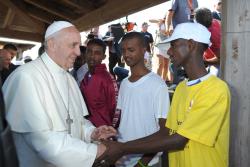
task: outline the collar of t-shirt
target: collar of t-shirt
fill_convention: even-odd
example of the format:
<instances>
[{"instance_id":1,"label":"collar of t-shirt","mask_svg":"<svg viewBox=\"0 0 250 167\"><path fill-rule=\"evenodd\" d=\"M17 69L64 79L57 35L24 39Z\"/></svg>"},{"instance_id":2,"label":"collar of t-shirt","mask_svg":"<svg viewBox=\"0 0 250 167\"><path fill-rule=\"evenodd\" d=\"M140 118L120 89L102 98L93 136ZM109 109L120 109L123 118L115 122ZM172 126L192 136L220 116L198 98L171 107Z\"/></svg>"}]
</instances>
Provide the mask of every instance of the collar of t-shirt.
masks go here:
<instances>
[{"instance_id":1,"label":"collar of t-shirt","mask_svg":"<svg viewBox=\"0 0 250 167\"><path fill-rule=\"evenodd\" d=\"M197 84L208 79L211 75L209 72L208 74L207 74L204 76L200 78L186 82L187 86L192 86Z\"/></svg>"}]
</instances>

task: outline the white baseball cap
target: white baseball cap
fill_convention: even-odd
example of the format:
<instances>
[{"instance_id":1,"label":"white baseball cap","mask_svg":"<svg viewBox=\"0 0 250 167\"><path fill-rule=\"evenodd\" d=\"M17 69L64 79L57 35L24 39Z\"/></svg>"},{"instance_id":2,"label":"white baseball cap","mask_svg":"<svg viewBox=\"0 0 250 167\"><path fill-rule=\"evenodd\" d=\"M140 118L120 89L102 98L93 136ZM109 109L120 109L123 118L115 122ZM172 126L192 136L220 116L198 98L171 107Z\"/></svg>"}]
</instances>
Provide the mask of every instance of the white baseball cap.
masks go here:
<instances>
[{"instance_id":1,"label":"white baseball cap","mask_svg":"<svg viewBox=\"0 0 250 167\"><path fill-rule=\"evenodd\" d=\"M218 5L216 4L223 2L220 0L214 0L214 4L215 4Z\"/></svg>"},{"instance_id":2,"label":"white baseball cap","mask_svg":"<svg viewBox=\"0 0 250 167\"><path fill-rule=\"evenodd\" d=\"M210 45L210 38L211 34L206 27L198 23L194 23L188 22L189 23L184 23L178 24L174 30L173 34L170 37L159 43L159 45L162 45L178 39L184 39L189 40L191 39L197 42L206 44Z\"/></svg>"},{"instance_id":3,"label":"white baseball cap","mask_svg":"<svg viewBox=\"0 0 250 167\"><path fill-rule=\"evenodd\" d=\"M54 21L47 29L45 35L45 40L50 38L53 34L65 28L66 28L70 27L75 26L69 22L65 21Z\"/></svg>"}]
</instances>

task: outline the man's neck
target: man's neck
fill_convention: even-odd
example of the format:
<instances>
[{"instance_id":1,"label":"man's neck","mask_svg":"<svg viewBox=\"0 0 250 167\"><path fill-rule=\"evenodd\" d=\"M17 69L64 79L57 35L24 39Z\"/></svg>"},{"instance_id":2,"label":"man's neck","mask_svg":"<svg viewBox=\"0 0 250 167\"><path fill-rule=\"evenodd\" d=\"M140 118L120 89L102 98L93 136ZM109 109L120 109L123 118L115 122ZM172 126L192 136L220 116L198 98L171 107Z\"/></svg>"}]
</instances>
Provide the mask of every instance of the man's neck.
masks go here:
<instances>
[{"instance_id":1,"label":"man's neck","mask_svg":"<svg viewBox=\"0 0 250 167\"><path fill-rule=\"evenodd\" d=\"M146 75L150 72L145 66L141 66L139 67L135 68L137 67L131 68L131 77L130 75L129 79L131 82L135 82L141 78Z\"/></svg>"},{"instance_id":2,"label":"man's neck","mask_svg":"<svg viewBox=\"0 0 250 167\"><path fill-rule=\"evenodd\" d=\"M195 66L190 69L191 68L184 68L186 73L187 73L187 75L189 79L190 80L194 80L202 77L208 74L207 70L206 70L205 66L203 67L199 66Z\"/></svg>"},{"instance_id":3,"label":"man's neck","mask_svg":"<svg viewBox=\"0 0 250 167\"><path fill-rule=\"evenodd\" d=\"M187 75L190 80L194 80L204 76L208 73L204 64L202 60L194 59L189 62L191 63L187 63L184 67L185 71Z\"/></svg>"}]
</instances>

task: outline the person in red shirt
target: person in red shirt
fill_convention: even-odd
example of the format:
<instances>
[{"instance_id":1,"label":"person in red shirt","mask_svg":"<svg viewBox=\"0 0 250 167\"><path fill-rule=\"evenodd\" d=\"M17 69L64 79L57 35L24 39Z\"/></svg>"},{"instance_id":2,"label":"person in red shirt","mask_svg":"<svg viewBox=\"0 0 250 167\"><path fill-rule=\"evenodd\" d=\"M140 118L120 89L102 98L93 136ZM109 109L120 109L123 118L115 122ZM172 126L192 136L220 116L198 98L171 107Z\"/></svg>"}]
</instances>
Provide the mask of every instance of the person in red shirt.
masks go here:
<instances>
[{"instance_id":1,"label":"person in red shirt","mask_svg":"<svg viewBox=\"0 0 250 167\"><path fill-rule=\"evenodd\" d=\"M107 70L105 64L102 64L102 60L106 59L105 58L106 44L102 40L98 39L91 39L87 44L86 55L86 59L88 66L89 70L86 74L82 82L81 83L80 88L84 98L90 114L87 118L97 127L104 125L112 125L112 123L116 107L117 100L118 94L118 88L115 80L111 74Z\"/></svg>"},{"instance_id":2,"label":"person in red shirt","mask_svg":"<svg viewBox=\"0 0 250 167\"><path fill-rule=\"evenodd\" d=\"M206 27L207 27L211 34L211 39L210 37L211 45L206 51L205 51L203 56L205 64L208 65L208 70L210 70L209 72L213 74L218 75L220 62L220 56L221 36L221 25L219 20L213 19L212 14L212 13L209 9L205 8L200 8L195 11L195 17L196 21Z\"/></svg>"}]
</instances>

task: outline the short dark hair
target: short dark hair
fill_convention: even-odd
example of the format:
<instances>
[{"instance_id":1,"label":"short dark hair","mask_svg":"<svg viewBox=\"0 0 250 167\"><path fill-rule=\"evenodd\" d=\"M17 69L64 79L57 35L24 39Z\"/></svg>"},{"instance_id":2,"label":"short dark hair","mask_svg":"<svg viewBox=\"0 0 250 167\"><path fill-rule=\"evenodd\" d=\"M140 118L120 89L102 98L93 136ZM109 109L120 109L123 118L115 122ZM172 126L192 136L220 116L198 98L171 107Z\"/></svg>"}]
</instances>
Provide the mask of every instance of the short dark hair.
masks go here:
<instances>
[{"instance_id":1,"label":"short dark hair","mask_svg":"<svg viewBox=\"0 0 250 167\"><path fill-rule=\"evenodd\" d=\"M105 55L106 49L106 45L104 41L100 39L96 38L94 39L92 39L88 41L87 46L94 44L95 44L102 47L103 48L103 52Z\"/></svg>"},{"instance_id":2,"label":"short dark hair","mask_svg":"<svg viewBox=\"0 0 250 167\"><path fill-rule=\"evenodd\" d=\"M195 12L195 18L197 22L208 28L211 26L212 22L213 19L211 10L210 10L207 8L198 8L200 9L196 9Z\"/></svg>"},{"instance_id":3,"label":"short dark hair","mask_svg":"<svg viewBox=\"0 0 250 167\"><path fill-rule=\"evenodd\" d=\"M4 45L3 49L10 49L16 51L17 51L17 47L13 44L12 43L8 43Z\"/></svg>"},{"instance_id":4,"label":"short dark hair","mask_svg":"<svg viewBox=\"0 0 250 167\"><path fill-rule=\"evenodd\" d=\"M134 38L138 39L140 43L141 43L143 47L146 47L146 42L144 37L142 33L138 32L130 32L126 34L122 37L122 38L121 42L125 42L123 41L130 39L134 39Z\"/></svg>"}]
</instances>

